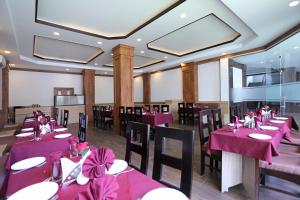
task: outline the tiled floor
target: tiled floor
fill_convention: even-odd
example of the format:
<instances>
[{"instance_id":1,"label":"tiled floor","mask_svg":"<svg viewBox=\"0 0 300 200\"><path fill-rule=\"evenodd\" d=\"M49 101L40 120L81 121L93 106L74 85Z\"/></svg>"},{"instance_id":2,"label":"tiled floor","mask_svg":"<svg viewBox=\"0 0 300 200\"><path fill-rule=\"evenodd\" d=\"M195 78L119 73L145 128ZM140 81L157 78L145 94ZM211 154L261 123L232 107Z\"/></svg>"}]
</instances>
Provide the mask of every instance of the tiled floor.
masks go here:
<instances>
[{"instance_id":1,"label":"tiled floor","mask_svg":"<svg viewBox=\"0 0 300 200\"><path fill-rule=\"evenodd\" d=\"M211 200L222 199L226 200L233 199L247 199L242 185L231 188L228 193L220 193L220 173L215 172L211 173L207 167L204 176L200 176L200 145L198 133L196 126L184 126L175 124L170 127L176 127L195 130L194 163L192 197L193 200ZM87 138L89 143L96 146L105 146L113 149L117 158L124 159L125 157L125 148L126 142L124 138L114 133L110 130L106 130L106 131L94 128L90 125ZM267 199L280 200L300 199L300 191L300 186L289 182L269 177L267 180L267 185L277 188L280 188L291 193L299 195L298 199L294 196L293 196L265 188L260 188L259 197L263 200ZM170 168L164 168L164 179L175 184L179 184L180 175L177 170ZM167 141L167 152L173 155L180 155L181 145L175 141ZM152 140L150 143L150 157L148 171L148 176L152 177L153 155L154 144ZM77 123L69 126L72 133L77 133ZM136 163L141 160L137 156L133 156L133 162Z\"/></svg>"}]
</instances>

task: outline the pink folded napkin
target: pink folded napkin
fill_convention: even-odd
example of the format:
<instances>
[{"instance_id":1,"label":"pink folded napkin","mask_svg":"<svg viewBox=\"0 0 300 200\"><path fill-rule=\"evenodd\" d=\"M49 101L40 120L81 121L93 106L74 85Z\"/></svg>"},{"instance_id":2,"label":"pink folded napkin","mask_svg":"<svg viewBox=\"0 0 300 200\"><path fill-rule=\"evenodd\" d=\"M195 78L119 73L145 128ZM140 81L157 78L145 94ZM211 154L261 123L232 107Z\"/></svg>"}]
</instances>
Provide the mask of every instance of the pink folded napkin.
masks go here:
<instances>
[{"instance_id":1,"label":"pink folded napkin","mask_svg":"<svg viewBox=\"0 0 300 200\"><path fill-rule=\"evenodd\" d=\"M69 144L74 144L74 143L78 144L79 142L79 138L76 136L71 136L68 140Z\"/></svg>"},{"instance_id":2,"label":"pink folded napkin","mask_svg":"<svg viewBox=\"0 0 300 200\"><path fill-rule=\"evenodd\" d=\"M105 169L109 170L112 165L114 162L115 156L112 150L108 148L99 148L91 147L91 153L86 159L83 164L82 168L82 172L84 176L90 179L99 178L103 177L105 174Z\"/></svg>"},{"instance_id":3,"label":"pink folded napkin","mask_svg":"<svg viewBox=\"0 0 300 200\"><path fill-rule=\"evenodd\" d=\"M117 198L117 191L119 188L119 186L117 182L115 177L110 175L105 175L105 176L101 178L93 179L88 185L87 190L86 190L82 192L78 193L76 200L113 200Z\"/></svg>"},{"instance_id":4,"label":"pink folded napkin","mask_svg":"<svg viewBox=\"0 0 300 200\"><path fill-rule=\"evenodd\" d=\"M255 127L255 129L258 129L259 128L258 125L261 120L257 117L254 117Z\"/></svg>"},{"instance_id":5,"label":"pink folded napkin","mask_svg":"<svg viewBox=\"0 0 300 200\"><path fill-rule=\"evenodd\" d=\"M240 128L239 127L239 118L240 117L236 116L234 118L234 129Z\"/></svg>"}]
</instances>

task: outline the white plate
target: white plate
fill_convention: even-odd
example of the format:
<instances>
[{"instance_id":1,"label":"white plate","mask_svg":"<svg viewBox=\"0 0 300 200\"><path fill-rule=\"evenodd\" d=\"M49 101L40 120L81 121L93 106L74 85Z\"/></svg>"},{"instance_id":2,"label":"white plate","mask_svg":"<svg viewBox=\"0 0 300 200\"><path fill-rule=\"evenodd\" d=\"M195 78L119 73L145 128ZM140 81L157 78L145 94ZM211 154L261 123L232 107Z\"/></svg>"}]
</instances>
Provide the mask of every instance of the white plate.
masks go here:
<instances>
[{"instance_id":1,"label":"white plate","mask_svg":"<svg viewBox=\"0 0 300 200\"><path fill-rule=\"evenodd\" d=\"M13 164L11 167L12 170L19 170L28 169L36 166L41 164L46 161L46 158L44 157L32 157L34 158L30 158L22 160Z\"/></svg>"},{"instance_id":2,"label":"white plate","mask_svg":"<svg viewBox=\"0 0 300 200\"><path fill-rule=\"evenodd\" d=\"M21 132L29 131L33 131L35 129L33 128L24 128L20 130L22 131Z\"/></svg>"},{"instance_id":3,"label":"white plate","mask_svg":"<svg viewBox=\"0 0 300 200\"><path fill-rule=\"evenodd\" d=\"M35 119L26 119L25 122L31 122L35 121Z\"/></svg>"},{"instance_id":4,"label":"white plate","mask_svg":"<svg viewBox=\"0 0 300 200\"><path fill-rule=\"evenodd\" d=\"M67 134L59 134L54 136L54 138L60 139L69 137L73 134L69 133L65 133Z\"/></svg>"},{"instance_id":5,"label":"white plate","mask_svg":"<svg viewBox=\"0 0 300 200\"><path fill-rule=\"evenodd\" d=\"M228 126L234 127L234 123L229 123ZM242 126L244 126L242 124L238 124L240 128Z\"/></svg>"},{"instance_id":6,"label":"white plate","mask_svg":"<svg viewBox=\"0 0 300 200\"><path fill-rule=\"evenodd\" d=\"M263 130L271 130L276 131L274 130L279 130L279 128L278 127L270 126L264 126L264 125L259 127Z\"/></svg>"},{"instance_id":7,"label":"white plate","mask_svg":"<svg viewBox=\"0 0 300 200\"><path fill-rule=\"evenodd\" d=\"M53 130L56 132L60 132L67 131L69 129L65 128L58 128Z\"/></svg>"},{"instance_id":8,"label":"white plate","mask_svg":"<svg viewBox=\"0 0 300 200\"><path fill-rule=\"evenodd\" d=\"M20 138L25 137L26 137L30 136L34 134L34 132L24 132L26 133L21 133L16 135L16 137Z\"/></svg>"},{"instance_id":9,"label":"white plate","mask_svg":"<svg viewBox=\"0 0 300 200\"><path fill-rule=\"evenodd\" d=\"M281 124L286 122L285 121L277 120L270 120L271 123Z\"/></svg>"},{"instance_id":10,"label":"white plate","mask_svg":"<svg viewBox=\"0 0 300 200\"><path fill-rule=\"evenodd\" d=\"M243 123L246 121L244 120L238 120Z\"/></svg>"},{"instance_id":11,"label":"white plate","mask_svg":"<svg viewBox=\"0 0 300 200\"><path fill-rule=\"evenodd\" d=\"M116 159L115 158L114 163L109 170L108 172L107 169L105 173L108 174L112 175L115 174L119 173L125 170L128 166L127 162L123 160Z\"/></svg>"},{"instance_id":12,"label":"white plate","mask_svg":"<svg viewBox=\"0 0 300 200\"><path fill-rule=\"evenodd\" d=\"M274 117L274 119L281 120L288 120L288 118L286 117Z\"/></svg>"},{"instance_id":13,"label":"white plate","mask_svg":"<svg viewBox=\"0 0 300 200\"><path fill-rule=\"evenodd\" d=\"M18 191L9 197L8 200L22 200L26 199L35 200L47 200L54 196L57 192L59 188L58 184L54 182L42 182L40 183L34 184L24 188Z\"/></svg>"},{"instance_id":14,"label":"white plate","mask_svg":"<svg viewBox=\"0 0 300 200\"><path fill-rule=\"evenodd\" d=\"M144 195L142 199L143 200L165 200L169 199L176 200L188 200L188 198L181 192L175 189L169 188L158 188L153 190L152 190Z\"/></svg>"},{"instance_id":15,"label":"white plate","mask_svg":"<svg viewBox=\"0 0 300 200\"><path fill-rule=\"evenodd\" d=\"M249 137L256 139L263 140L267 140L272 139L272 137L268 135L264 134L254 133L250 134L249 133Z\"/></svg>"}]
</instances>

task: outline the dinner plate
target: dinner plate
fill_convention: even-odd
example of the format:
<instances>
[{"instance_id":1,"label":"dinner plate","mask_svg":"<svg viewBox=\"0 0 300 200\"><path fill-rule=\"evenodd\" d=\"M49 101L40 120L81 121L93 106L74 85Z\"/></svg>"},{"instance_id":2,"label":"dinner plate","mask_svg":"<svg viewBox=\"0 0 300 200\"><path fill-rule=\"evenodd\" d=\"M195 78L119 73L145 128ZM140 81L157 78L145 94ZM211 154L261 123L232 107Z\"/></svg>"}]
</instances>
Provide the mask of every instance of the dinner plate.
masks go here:
<instances>
[{"instance_id":1,"label":"dinner plate","mask_svg":"<svg viewBox=\"0 0 300 200\"><path fill-rule=\"evenodd\" d=\"M35 121L35 119L26 119L25 122L31 122Z\"/></svg>"},{"instance_id":2,"label":"dinner plate","mask_svg":"<svg viewBox=\"0 0 300 200\"><path fill-rule=\"evenodd\" d=\"M234 127L234 123L229 123L228 126ZM244 126L242 124L238 124L240 128L242 126Z\"/></svg>"},{"instance_id":3,"label":"dinner plate","mask_svg":"<svg viewBox=\"0 0 300 200\"><path fill-rule=\"evenodd\" d=\"M288 118L286 117L274 117L274 119L281 120L288 120Z\"/></svg>"},{"instance_id":4,"label":"dinner plate","mask_svg":"<svg viewBox=\"0 0 300 200\"><path fill-rule=\"evenodd\" d=\"M270 126L266 126L264 125L259 127L263 130L271 130L276 131L274 130L279 130L279 128L278 127Z\"/></svg>"},{"instance_id":5,"label":"dinner plate","mask_svg":"<svg viewBox=\"0 0 300 200\"><path fill-rule=\"evenodd\" d=\"M67 131L69 129L65 128L58 128L53 130L56 132L60 132Z\"/></svg>"},{"instance_id":6,"label":"dinner plate","mask_svg":"<svg viewBox=\"0 0 300 200\"><path fill-rule=\"evenodd\" d=\"M15 163L11 166L12 171L13 170L19 170L28 169L36 166L41 164L46 161L46 158L44 157L33 157L31 158L25 159Z\"/></svg>"},{"instance_id":7,"label":"dinner plate","mask_svg":"<svg viewBox=\"0 0 300 200\"><path fill-rule=\"evenodd\" d=\"M112 175L115 174L119 173L125 170L128 166L127 162L123 160L115 159L113 164L109 170L107 171L106 169L105 173L108 174Z\"/></svg>"},{"instance_id":8,"label":"dinner plate","mask_svg":"<svg viewBox=\"0 0 300 200\"><path fill-rule=\"evenodd\" d=\"M47 200L54 196L57 192L59 188L58 184L54 182L39 182L41 183L37 183L24 188L18 191L9 197L8 200L22 200L26 199L35 200Z\"/></svg>"},{"instance_id":9,"label":"dinner plate","mask_svg":"<svg viewBox=\"0 0 300 200\"><path fill-rule=\"evenodd\" d=\"M64 133L66 134L59 134L54 136L54 138L60 139L65 138L67 138L71 136L73 134L69 133Z\"/></svg>"},{"instance_id":10,"label":"dinner plate","mask_svg":"<svg viewBox=\"0 0 300 200\"><path fill-rule=\"evenodd\" d=\"M243 123L246 121L244 120L238 120Z\"/></svg>"},{"instance_id":11,"label":"dinner plate","mask_svg":"<svg viewBox=\"0 0 300 200\"><path fill-rule=\"evenodd\" d=\"M285 121L277 120L270 120L271 123L281 124L286 122Z\"/></svg>"},{"instance_id":12,"label":"dinner plate","mask_svg":"<svg viewBox=\"0 0 300 200\"><path fill-rule=\"evenodd\" d=\"M250 136L249 137L256 139L263 140L268 140L273 138L269 135L256 133L252 133L248 135Z\"/></svg>"},{"instance_id":13,"label":"dinner plate","mask_svg":"<svg viewBox=\"0 0 300 200\"><path fill-rule=\"evenodd\" d=\"M22 131L21 132L29 131L33 131L35 129L33 128L24 128L20 130Z\"/></svg>"},{"instance_id":14,"label":"dinner plate","mask_svg":"<svg viewBox=\"0 0 300 200\"><path fill-rule=\"evenodd\" d=\"M181 192L175 189L169 188L158 188L153 190L152 190L144 195L142 198L142 200L164 200L168 199L177 200L188 200L188 198Z\"/></svg>"},{"instance_id":15,"label":"dinner plate","mask_svg":"<svg viewBox=\"0 0 300 200\"><path fill-rule=\"evenodd\" d=\"M34 132L24 132L26 133L21 133L16 135L16 137L20 138L25 137L26 137L30 136L34 134Z\"/></svg>"}]
</instances>

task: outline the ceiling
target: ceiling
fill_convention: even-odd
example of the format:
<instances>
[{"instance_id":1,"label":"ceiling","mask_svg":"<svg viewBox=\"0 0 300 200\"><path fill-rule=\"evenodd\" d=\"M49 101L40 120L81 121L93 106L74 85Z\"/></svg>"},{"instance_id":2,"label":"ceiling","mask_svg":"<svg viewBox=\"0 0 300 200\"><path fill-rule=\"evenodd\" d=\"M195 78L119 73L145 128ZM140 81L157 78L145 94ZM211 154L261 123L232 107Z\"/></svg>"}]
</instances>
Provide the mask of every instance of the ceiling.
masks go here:
<instances>
[{"instance_id":1,"label":"ceiling","mask_svg":"<svg viewBox=\"0 0 300 200\"><path fill-rule=\"evenodd\" d=\"M261 46L271 41L296 25L300 23L300 5L292 8L288 6L291 0L282 0L278 1L270 0L243 0L242 4L240 0L155 0L149 1L133 0L129 1L117 0L104 1L94 0L66 0L62 1L56 0L0 0L0 54L5 55L9 61L19 68L27 68L63 71L67 69L76 72L86 68L95 69L96 73L113 72L112 62L111 49L120 44L126 44L135 47L134 68L134 73L140 73L172 67L185 62L197 61ZM35 44L35 39L38 35L43 40ZM5 54L4 50L9 50L11 54Z\"/></svg>"}]
</instances>

